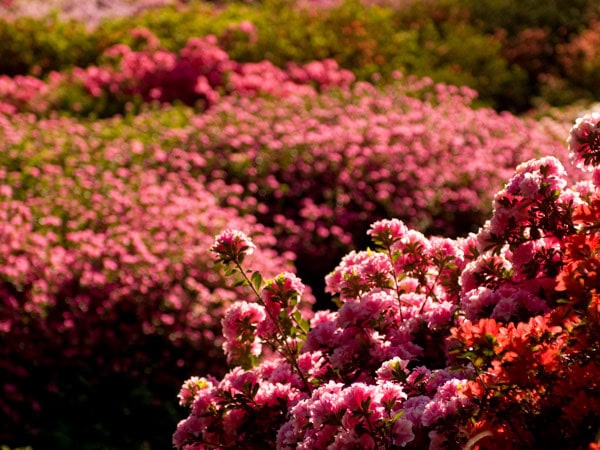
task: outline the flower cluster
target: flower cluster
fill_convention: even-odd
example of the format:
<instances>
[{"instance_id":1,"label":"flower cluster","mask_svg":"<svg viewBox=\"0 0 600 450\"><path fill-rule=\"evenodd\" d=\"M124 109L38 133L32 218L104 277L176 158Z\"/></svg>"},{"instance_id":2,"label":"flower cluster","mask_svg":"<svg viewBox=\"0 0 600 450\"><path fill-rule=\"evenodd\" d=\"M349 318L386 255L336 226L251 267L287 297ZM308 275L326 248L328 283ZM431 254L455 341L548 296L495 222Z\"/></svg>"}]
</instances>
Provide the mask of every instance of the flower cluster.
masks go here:
<instances>
[{"instance_id":1,"label":"flower cluster","mask_svg":"<svg viewBox=\"0 0 600 450\"><path fill-rule=\"evenodd\" d=\"M458 301L457 290L451 288L468 259L465 254L472 240L429 239L396 220L384 220L374 224L370 231L378 249L349 254L327 278L327 287L341 306L337 312L319 311L307 322L307 316L295 308L304 287L296 276L285 273L265 282L254 272L250 272L232 258L226 261L255 293L255 299L231 305L223 321L223 333L226 337L225 350L236 367L220 381L213 379L209 387L197 390L193 401L189 402L190 416L181 422L174 437L174 444L182 449L200 446L234 447L240 444L254 449L266 445L281 448L347 448L352 445L367 448L417 447L432 439L441 449L447 439L457 440L453 421L473 408L464 390L471 369L452 371L445 366L444 338L454 324ZM180 398L191 398L190 385L197 386L196 378L184 384ZM229 233L217 237L217 243L231 238Z\"/></svg>"},{"instance_id":2,"label":"flower cluster","mask_svg":"<svg viewBox=\"0 0 600 450\"><path fill-rule=\"evenodd\" d=\"M176 393L182 378L191 371L222 374L225 360L219 345L224 341L218 329L228 303L247 296L241 288L231 288L217 272L209 250L214 243L213 236L230 226L247 231L260 247L246 258L266 276L276 276L275 268L292 272L291 254L278 255L273 249L275 237L251 216L241 218L236 210L221 206L213 194L234 195L225 185L208 190L202 180L187 172L185 166L161 168L164 154L161 147L148 147L136 140L107 144L85 126L68 119L35 120L29 115L0 115L2 150L0 176L0 356L3 372L0 388L0 408L3 418L0 434L1 442L53 446L54 430L68 426L65 432L74 439L102 442L105 431L90 429L90 423L108 423L116 416L112 445L132 447L151 437L146 430L134 430L135 416L145 410L152 416L162 416ZM164 436L162 444L168 445L168 421L177 422L175 413L170 417L148 422ZM105 124L102 133L108 133L120 123ZM312 298L307 288L302 301Z\"/></svg>"},{"instance_id":3,"label":"flower cluster","mask_svg":"<svg viewBox=\"0 0 600 450\"><path fill-rule=\"evenodd\" d=\"M281 246L297 254L300 273L312 285L320 285L323 276L351 249L369 244L363 232L371 223L393 215L412 227L430 233L441 233L450 237L476 230L488 216L493 195L512 172L517 161L552 154L568 156L561 142L538 129L534 123L486 109L473 110L469 91L429 83L425 80L400 80L382 91L365 84L355 84L352 88L313 97L291 96L276 100L226 97L204 114L191 118L194 129L183 145L187 148L203 147L212 172L207 176L212 180L223 179L243 186L242 197L255 199L258 205L251 211L264 224L274 229ZM234 207L240 199L228 197L227 202ZM528 136L517 143L513 135Z\"/></svg>"},{"instance_id":4,"label":"flower cluster","mask_svg":"<svg viewBox=\"0 0 600 450\"><path fill-rule=\"evenodd\" d=\"M191 38L181 50L174 52L161 48L158 38L145 28L132 30L132 37L139 41L139 51L126 44L115 44L103 53L101 66L92 65L84 68L74 67L70 71L52 72L45 82L31 75L12 78L5 76L0 77L0 100L19 111L33 112L41 116L56 109L76 114L93 114L104 116L126 112L141 102L173 103L180 102L204 109L218 102L221 96L232 94L247 96L263 94L279 97L294 95L315 96L317 91L338 87L349 87L355 79L349 71L341 69L334 60L314 61L304 65L290 64L287 69L278 68L269 61L254 63L239 63L231 59L225 50L220 47L214 35ZM248 27L242 25L243 29L251 31Z\"/></svg>"},{"instance_id":5,"label":"flower cluster","mask_svg":"<svg viewBox=\"0 0 600 450\"><path fill-rule=\"evenodd\" d=\"M338 311L316 311L304 333L294 333L278 325L283 317L270 313L266 299L273 299L273 284L265 288L255 274L245 276L246 285L253 287L255 300L230 308L242 326L225 330L231 336L261 339L260 332L246 333L245 323L259 331L262 323L272 321L270 353L258 353L247 367L235 367L220 381L215 379L189 402L190 416L179 424L173 440L176 448L232 448L243 444L255 449L259 442L279 449L412 448L449 449L544 448L558 445L562 448L594 448L599 425L600 393L596 380L600 373L600 349L599 254L600 197L592 181L569 186L564 168L556 158L547 157L520 164L506 186L495 195L493 218L475 234L460 239L428 238L396 219L378 220L369 230L375 249L349 253L326 279L327 291L334 295ZM583 134L589 122L597 123L594 115L580 119L571 131L570 143ZM288 281L283 273L276 291L299 293L297 278ZM198 383L192 379L183 386L181 398L189 398L189 384ZM587 160L593 146L583 149L577 158ZM289 294L278 294L275 298L288 298Z\"/></svg>"},{"instance_id":6,"label":"flower cluster","mask_svg":"<svg viewBox=\"0 0 600 450\"><path fill-rule=\"evenodd\" d=\"M476 370L476 377L467 383L468 397L477 404L470 430L475 448L541 448L559 446L566 448L593 448L597 436L600 393L592 380L600 373L600 360L596 355L600 337L596 331L598 318L596 295L598 284L596 275L598 244L597 226L599 197L593 179L568 189L562 168L556 160L546 159L521 165L504 191L498 194L493 218L480 233L480 247L495 252L495 260L488 254L487 263L481 262L468 273L463 272L463 286L479 285L465 295L467 316L453 331L449 342L450 354L456 363L465 362ZM599 122L596 115L590 114L577 120L568 139L574 165L582 167L595 166L593 139L589 131Z\"/></svg>"}]
</instances>

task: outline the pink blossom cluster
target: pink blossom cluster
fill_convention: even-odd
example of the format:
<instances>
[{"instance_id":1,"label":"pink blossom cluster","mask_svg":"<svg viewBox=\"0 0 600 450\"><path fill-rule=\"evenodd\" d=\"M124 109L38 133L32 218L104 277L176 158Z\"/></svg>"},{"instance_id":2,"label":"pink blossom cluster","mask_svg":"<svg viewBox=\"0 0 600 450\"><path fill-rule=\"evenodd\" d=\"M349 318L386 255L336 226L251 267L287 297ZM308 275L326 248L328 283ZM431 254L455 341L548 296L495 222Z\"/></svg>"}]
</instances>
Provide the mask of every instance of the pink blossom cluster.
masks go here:
<instances>
[{"instance_id":1,"label":"pink blossom cluster","mask_svg":"<svg viewBox=\"0 0 600 450\"><path fill-rule=\"evenodd\" d=\"M152 401L162 405L177 388L180 379L188 370L222 372L224 363L219 326L225 306L245 295L242 289L230 287L218 272L210 252L214 235L229 226L247 231L260 247L247 260L268 276L276 276L275 268L293 271L292 254L278 255L273 249L277 240L251 216L241 217L235 209L219 205L214 195L237 195L225 186L206 186L204 180L189 173L186 166L164 166L165 150L156 146L146 146L139 140L103 142L98 131L66 118L37 121L33 116L0 114L0 247L2 255L0 262L0 358L3 374L0 384L0 408L3 418L0 440L26 437L25 442L35 442L37 428L45 426L58 402L74 410L92 407L75 403L87 393L70 390L65 374L83 377L93 390L117 376L158 392ZM302 302L312 297L307 289ZM61 398L69 390L70 398Z\"/></svg>"},{"instance_id":2,"label":"pink blossom cluster","mask_svg":"<svg viewBox=\"0 0 600 450\"><path fill-rule=\"evenodd\" d=\"M600 161L600 112L593 112L577 119L571 131L568 141L568 146L571 153L571 159L582 169L593 171Z\"/></svg>"},{"instance_id":3,"label":"pink blossom cluster","mask_svg":"<svg viewBox=\"0 0 600 450\"><path fill-rule=\"evenodd\" d=\"M192 40L178 55L160 49L153 36L140 29L137 34L148 42L146 51L135 51L121 45L108 52L117 57L117 65L77 69L73 72L93 95L111 93L128 102L137 94L161 101L202 99L215 103L207 110L187 117L176 133L163 123L143 124L158 138L157 145L165 147L162 163L187 168L210 184L234 186L237 195L226 195L219 200L256 218L276 232L279 247L297 253L300 269L311 285L318 282L350 248L366 245L364 230L374 221L393 215L419 230L453 236L476 230L491 210L492 197L519 161L550 154L559 156L567 153L559 137L547 132L547 127L506 113L499 114L490 109L475 109L472 104L475 93L468 89L432 83L430 79L400 79L381 90L367 83L350 84L353 78L330 61L308 63L303 66L289 66L286 72L267 63L237 64L209 38ZM31 101L26 109L48 109L48 103L38 103L44 92L55 93L60 73L51 79L52 87L31 88ZM26 101L6 96L7 112ZM157 122L151 112L135 120Z\"/></svg>"},{"instance_id":4,"label":"pink blossom cluster","mask_svg":"<svg viewBox=\"0 0 600 450\"><path fill-rule=\"evenodd\" d=\"M4 113L14 113L22 111L26 111L41 114L51 108L51 93L60 83L59 79L61 75L55 74L46 81L30 76L20 76L10 77L6 75L0 75L0 110Z\"/></svg>"},{"instance_id":5,"label":"pink blossom cluster","mask_svg":"<svg viewBox=\"0 0 600 450\"><path fill-rule=\"evenodd\" d=\"M124 44L118 44L106 50L103 56L103 65L82 68L76 67L66 72L52 72L45 82L31 76L23 76L12 79L4 75L0 80L0 101L11 105L19 111L28 111L47 115L48 110L63 109L78 115L86 98L68 101L68 91L78 86L82 88L80 95L87 96L91 102L101 99L124 107L137 101L167 103L177 101L205 108L217 103L222 95L233 94L252 96L260 93L278 97L286 97L290 95L315 95L317 90L335 87L347 87L355 80L350 71L341 69L334 60L314 61L302 66L291 64L288 69L281 69L266 61L255 63L237 63L220 47L214 35L191 38L179 52L171 52L160 47L159 41L148 29L134 29L131 34L143 44L143 49L137 51ZM240 26L243 31L252 34L253 25L244 21Z\"/></svg>"},{"instance_id":6,"label":"pink blossom cluster","mask_svg":"<svg viewBox=\"0 0 600 450\"><path fill-rule=\"evenodd\" d=\"M480 231L478 237L478 258L470 263L461 275L462 306L468 319L476 320L482 317L490 317L506 321L525 320L533 315L547 312L553 306L549 302L556 285L555 279L560 269L563 252L563 239L575 231L571 217L574 209L582 204L595 188L590 182L577 184L569 189L566 171L560 162L555 157L546 157L520 164L506 186L495 195L493 216ZM577 124L571 133L570 142L580 131Z\"/></svg>"},{"instance_id":7,"label":"pink blossom cluster","mask_svg":"<svg viewBox=\"0 0 600 450\"><path fill-rule=\"evenodd\" d=\"M432 83L428 80L401 80L383 90L361 82L341 91L324 93L315 97L293 96L275 99L226 97L207 112L194 116L186 147L203 148L208 163L216 170L208 177L241 184L244 197L254 197L258 203L255 211L260 221L274 228L283 247L298 253L300 265L316 269L311 277L322 277L349 248L365 245L364 230L374 221L393 215L419 230L453 236L476 230L491 210L493 196L520 160L550 154L567 156L562 139L549 135L534 122L486 109L473 109L471 91Z\"/></svg>"},{"instance_id":8,"label":"pink blossom cluster","mask_svg":"<svg viewBox=\"0 0 600 450\"><path fill-rule=\"evenodd\" d=\"M190 416L179 424L173 440L177 448L235 447L242 444L248 448L272 447L283 448L387 448L400 447L417 448L425 442L438 442L441 449L452 419L465 414L472 407L461 389L469 370L450 371L446 366L443 340L454 323L459 301L456 289L450 288L469 259L464 254L474 240L429 239L395 219L376 222L370 232L380 247L376 250L349 254L327 279L328 289L341 305L338 311L317 311L311 319L309 333L296 335L293 341L297 351L292 359L280 346L270 346L271 352L261 352L260 341L278 335L287 338L278 342L290 343L290 333L273 326L273 317L289 317L293 312L264 314L277 291L276 304L283 305L290 292L301 294L301 284L295 276L280 274L275 285L266 283L255 300L232 305L223 322L223 330L228 342L248 342L247 351L254 356L253 364L235 367L221 381L211 378L199 384L195 378L185 384L180 395L183 404L190 407Z\"/></svg>"},{"instance_id":9,"label":"pink blossom cluster","mask_svg":"<svg viewBox=\"0 0 600 450\"><path fill-rule=\"evenodd\" d=\"M597 212L597 203L592 204L597 187L594 180L571 184L561 163L552 156L520 163L504 188L495 195L493 217L476 233L463 238L426 237L397 219L384 219L373 223L369 231L375 249L349 253L326 279L327 287L340 309L316 311L305 334L293 337L282 329L272 330L281 343L293 341L299 350L290 356L282 346L271 346L272 352L263 353L257 348L250 366L234 366L224 378L193 378L184 384L180 394L181 404L189 408L189 416L179 424L173 438L174 446L181 449L234 448L242 444L247 448L310 449L385 448L444 449L465 448L494 433L471 436L467 430L473 430L472 421L485 406L474 402L468 383L477 377L484 362L454 358L451 337L464 326L467 333L475 320L493 317L498 323L523 324L557 306L560 295L557 279L562 267L566 242L578 232L574 219L575 211L587 206ZM238 328L223 327L232 339L244 336L246 323L257 328L273 319L260 311L263 283L254 283L255 299L231 306ZM589 126L596 127L600 119L591 114L578 121L571 131L570 141L576 140ZM587 147L574 163L585 160L594 149Z\"/></svg>"}]
</instances>

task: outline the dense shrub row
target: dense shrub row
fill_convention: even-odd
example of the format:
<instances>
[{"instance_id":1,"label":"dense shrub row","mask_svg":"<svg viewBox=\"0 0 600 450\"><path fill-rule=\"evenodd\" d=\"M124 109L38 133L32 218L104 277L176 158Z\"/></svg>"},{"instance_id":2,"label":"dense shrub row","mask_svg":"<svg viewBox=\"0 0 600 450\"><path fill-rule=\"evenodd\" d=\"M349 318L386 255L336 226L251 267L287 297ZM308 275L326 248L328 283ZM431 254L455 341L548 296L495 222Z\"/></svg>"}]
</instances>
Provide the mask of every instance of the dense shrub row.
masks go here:
<instances>
[{"instance_id":1,"label":"dense shrub row","mask_svg":"<svg viewBox=\"0 0 600 450\"><path fill-rule=\"evenodd\" d=\"M579 118L572 130L568 143L574 165L589 171L589 180L570 186L563 165L553 156L520 163L513 175L494 198L494 213L478 233L456 240L437 237L428 238L396 219L377 220L369 230L375 249L348 253L327 279L327 290L337 298L338 311L319 311L310 320L295 308L305 287L291 273L265 280L243 258L256 247L248 236L230 229L216 237L212 251L253 294L254 300L235 303L227 312L222 326L231 371L222 378L194 376L184 383L179 395L180 403L190 409L189 417L179 423L172 441L180 449L228 448L329 449L365 448L463 449L598 448L600 393L597 383L600 370L598 323L600 319L598 266L600 205L598 167L600 160L600 114Z\"/></svg>"},{"instance_id":2,"label":"dense shrub row","mask_svg":"<svg viewBox=\"0 0 600 450\"><path fill-rule=\"evenodd\" d=\"M268 60L281 67L290 62L300 64L332 57L344 68L352 71L360 80L388 79L395 70L419 76L430 76L436 81L472 87L479 92L482 101L501 109L522 110L531 106L534 98L541 96L552 102L572 101L575 95L593 94L580 72L559 56L561 46L570 45L573 51L585 51L587 30L594 30L593 19L598 16L592 0L580 0L576 3L556 0L549 4L534 2L525 7L514 1L457 2L453 0L433 0L425 2L374 2L350 0L327 6L314 2L293 4L279 0L250 4L231 3L220 9L204 3L175 4L143 12L133 17L107 19L92 30L75 21L65 22L56 16L43 20L24 17L0 21L0 34L3 44L0 54L0 74L46 74L50 71L99 64L104 51L116 43L136 44L127 34L131 28L146 27L159 37L162 46L171 51L180 51L190 38L214 33L235 61L256 62ZM257 29L251 38L237 30L237 24L249 20Z\"/></svg>"},{"instance_id":3,"label":"dense shrub row","mask_svg":"<svg viewBox=\"0 0 600 450\"><path fill-rule=\"evenodd\" d=\"M2 366L0 441L15 445L31 444L45 448L133 448L147 441L154 448L166 447L169 425L179 417L172 400L180 381L191 370L222 370L223 365L218 326L223 307L242 293L223 283L206 251L214 234L233 223L255 235L266 246L256 253L255 262L268 272L282 264L292 270L291 254L280 256L271 249L276 243L271 232L258 224L251 215L241 219L236 210L219 206L213 194L236 195L236 191L221 185L208 186L181 167L179 171L162 169L159 163L169 149L147 148L139 141L117 142L98 147L99 134L94 136L86 127L68 120L33 121L31 116L1 116L0 123L2 142L2 169L0 173L0 248L0 362ZM146 417L142 422L136 418L137 413Z\"/></svg>"},{"instance_id":4,"label":"dense shrub row","mask_svg":"<svg viewBox=\"0 0 600 450\"><path fill-rule=\"evenodd\" d=\"M322 279L347 252L368 245L364 232L372 222L396 216L404 223L388 222L408 237L403 268L409 276L396 287L410 297L397 308L377 292L363 303L349 299L391 280L379 275L360 280L361 271L388 267L382 254L351 253L328 279L326 287L348 305L338 320L333 313L317 312L313 322L324 336L311 338L324 355L339 344L332 368L338 382L350 383L364 376L348 363L359 360L366 374L395 349L436 371L445 363L439 349L458 303L470 320L498 296L464 299L456 284L457 271L470 261L449 239L429 239L405 226L452 237L476 230L489 215L494 195L519 161L546 155L564 156L560 126L548 118L543 125L487 108L474 109L475 91L398 74L397 68L483 88L485 100L500 99L507 85L516 93L522 76L502 59L500 42L480 33L478 21L439 2L428 16L415 9L396 9L348 2L315 12L267 2L263 5L231 5L221 10L205 4L178 5L90 30L75 22L24 19L0 22L7 43L0 64L16 64L0 80L0 409L0 444L61 448L165 448L181 412L175 408L175 391L190 373L225 374L225 357L247 369L257 363L262 343L277 348L282 331L301 341L306 336L313 291L323 300ZM207 252L215 235L232 226L251 235L258 247L244 262L270 279L283 269L285 275L263 282L257 275L250 281L265 304L256 307L252 293L227 285ZM248 435L284 422L269 392L259 392L264 401L257 421L231 409L219 439L272 440L274 436ZM289 389L279 385L318 360L304 356L295 362L293 345L281 355L293 367L262 365L256 375L268 380L282 406L311 389L309 376ZM595 39L592 28L560 48L561 59L584 88L594 93L594 51L585 46ZM424 397L414 403L416 415L426 400L454 405L455 380L437 397L434 391L447 380L436 372L426 387L415 377L410 388ZM357 330L373 318L351 318L361 307L381 313L378 331L364 342ZM316 445L298 423L288 426L287 445ZM529 167L526 186L547 189L544 171ZM483 431L505 429L483 408L477 417ZM386 420L384 430L398 429L397 445L410 438L408 420L397 426ZM357 338L349 344L326 334L338 325ZM523 276L530 276L550 255L545 248ZM354 81L377 72L383 76L379 85ZM216 379L192 381L190 388L217 385ZM562 214L539 226L553 227L569 218ZM228 232L221 236L244 244L246 235ZM514 296L528 307L541 306L535 298ZM228 304L241 299L224 318L224 337L218 330ZM428 425L447 435L452 427L430 421ZM198 424L193 420L178 432L181 439ZM323 398L349 387L330 385ZM459 363L470 357L457 347L454 356ZM232 397L235 407L247 408L244 398ZM422 429L411 446L428 440ZM305 289L293 273L299 273L312 289ZM500 339L499 362L505 357L505 343ZM576 170L568 177L560 171L560 179L578 180ZM310 375L332 377L330 368ZM226 378L238 384L239 370ZM467 348L469 336L456 335ZM564 250L565 262L577 256ZM400 334L385 342L391 329ZM515 294L504 285L498 292ZM429 270L441 272L432 281ZM518 276L508 271L493 276Z\"/></svg>"},{"instance_id":5,"label":"dense shrub row","mask_svg":"<svg viewBox=\"0 0 600 450\"><path fill-rule=\"evenodd\" d=\"M193 129L185 146L203 148L209 164L218 170L211 175L243 186L241 196L258 199L257 209L251 211L263 223L273 228L281 246L298 254L298 267L305 279L314 287L342 255L351 249L365 245L364 232L370 222L393 215L425 232L455 236L476 230L490 211L492 195L519 160L546 154L565 153L556 138L548 135L533 123L487 109L472 110L470 103L472 93L442 85L431 85L425 80L411 87L403 87L402 81L383 90L360 84L350 90L327 93L313 98L291 97L274 101L259 99L225 99L205 113L192 119ZM413 98L411 93L428 99Z\"/></svg>"},{"instance_id":6,"label":"dense shrub row","mask_svg":"<svg viewBox=\"0 0 600 450\"><path fill-rule=\"evenodd\" d=\"M5 108L18 111L31 110L44 115L56 107L72 111L94 110L99 114L130 107L138 99L165 103L179 101L209 109L192 117L183 117L176 135L161 124L144 123L144 114L133 128L151 131L153 143L165 149L176 147L175 170L184 158L191 174L213 181L239 185L239 196L221 198L222 202L253 215L277 234L279 247L296 253L301 274L315 287L345 252L364 243L364 229L375 220L393 215L426 232L454 236L476 230L490 210L491 196L518 161L546 154L559 154L564 151L559 138L531 122L485 108L473 109L474 91L399 76L394 83L380 89L366 83L352 83L353 76L331 60L298 66L289 64L284 72L268 62L238 64L209 37L191 40L178 54L158 48L154 36L141 29L136 33L147 41L145 50L135 51L124 45L111 48L114 64L75 70L70 76L56 76L47 84L31 77L3 79ZM256 202L250 207L240 205L240 198ZM144 166L150 164L154 156L145 154Z\"/></svg>"},{"instance_id":7,"label":"dense shrub row","mask_svg":"<svg viewBox=\"0 0 600 450\"><path fill-rule=\"evenodd\" d=\"M291 65L286 73L267 63L244 65L229 78L234 94L216 98L210 109L199 113L190 108L165 105L136 115L89 123L63 118L44 119L17 111L32 107L25 89L21 105L2 103L0 166L3 224L1 336L5 376L2 408L9 419L1 437L14 445L33 443L71 448L81 442L104 446L139 445L144 437L158 447L177 417L172 401L176 383L190 373L224 370L217 332L222 306L241 294L227 289L205 252L220 228L234 226L255 233L262 249L275 248L287 259L296 258L297 267L315 289L339 256L364 243L361 235L370 222L396 213L414 226L455 235L477 227L485 216L492 193L518 159L558 150L555 139L536 131L536 124L487 109L471 109L472 91L401 78L383 90L364 83L348 85L349 78L333 64L316 62L302 67ZM284 259L272 253L256 252L254 266L268 276L285 266ZM156 411L155 434L137 420L141 409ZM227 63L226 53L213 46L213 50ZM107 419L118 417L118 426Z\"/></svg>"},{"instance_id":8,"label":"dense shrub row","mask_svg":"<svg viewBox=\"0 0 600 450\"><path fill-rule=\"evenodd\" d=\"M118 114L138 112L141 106L148 103L183 103L196 106L200 110L204 110L218 101L221 96L233 93L241 95L252 95L263 93L279 96L285 96L291 93L314 93L314 88L321 90L333 87L347 87L354 81L354 77L349 71L341 70L334 60L314 61L302 66L289 64L286 70L279 69L266 60L260 63L238 63L230 59L228 54L218 46L215 37L211 35L201 38L191 38L179 52L170 52L160 47L157 38L146 29L136 29L131 34L145 44L137 51L124 44L115 45L105 52L104 63L100 66L77 67L67 72L53 72L47 82L31 76L0 76L0 101L20 112L32 112L38 115L47 116L57 111L78 116L106 117ZM251 24L244 22L241 26L244 33L250 34L255 31Z\"/></svg>"}]
</instances>

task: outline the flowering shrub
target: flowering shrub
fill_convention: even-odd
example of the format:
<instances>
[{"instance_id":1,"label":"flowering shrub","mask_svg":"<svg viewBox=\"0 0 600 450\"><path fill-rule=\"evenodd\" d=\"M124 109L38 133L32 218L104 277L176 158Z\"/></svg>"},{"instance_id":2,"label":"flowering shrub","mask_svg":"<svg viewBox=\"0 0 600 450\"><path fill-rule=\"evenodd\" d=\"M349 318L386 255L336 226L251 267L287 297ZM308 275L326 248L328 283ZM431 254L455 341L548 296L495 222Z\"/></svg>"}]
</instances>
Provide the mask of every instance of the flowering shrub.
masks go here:
<instances>
[{"instance_id":1,"label":"flowering shrub","mask_svg":"<svg viewBox=\"0 0 600 450\"><path fill-rule=\"evenodd\" d=\"M95 67L76 72L89 91L96 94L90 107L113 108L120 102L109 101L112 87L124 103L143 93L160 100L212 98L213 107L192 117L188 112L175 127L161 123L154 113L141 114L127 132L127 141L153 138L147 144L169 149L159 157L145 151L133 155L138 164L166 166L179 173L185 165L192 174L210 183L235 185L237 195L217 195L220 201L253 216L276 233L279 247L298 254L298 268L311 286L318 286L342 255L352 248L367 245L363 232L371 222L393 215L424 232L454 236L478 229L489 212L492 196L518 161L546 154L560 155L564 150L555 135L531 121L473 106L473 91L435 83L428 79L401 78L381 89L365 83L351 83L352 77L330 60L299 65L290 64L285 72L267 62L236 64L209 39L193 41L179 56L156 48L152 36L140 31L140 37L149 41L149 51L135 51L122 46L112 50L120 55L117 69ZM60 80L41 86L39 94L33 95L34 89L10 89L17 79L7 82L4 99L14 111L25 103L26 108L49 109L40 99L60 91ZM73 108L83 107L86 97L69 85ZM120 147L124 137L119 136L99 145ZM89 134L92 141L107 140L101 132ZM192 63L193 70L184 71L177 65ZM206 97L194 91L200 85ZM523 136L522 141L514 140L515 135ZM441 161L447 170L439 170Z\"/></svg>"},{"instance_id":2,"label":"flowering shrub","mask_svg":"<svg viewBox=\"0 0 600 450\"><path fill-rule=\"evenodd\" d=\"M296 94L314 95L315 91L335 87L347 87L354 81L354 77L349 71L340 69L335 60L314 61L304 65L290 64L287 70L279 69L266 60L260 63L237 63L218 45L216 37L212 35L201 38L191 38L179 52L171 52L161 48L158 39L146 29L134 29L131 34L140 41L141 50L137 51L124 44L118 44L107 49L103 56L103 62L100 66L76 67L69 72L51 72L46 82L32 76L0 77L0 101L12 106L18 111L47 115L54 110L65 111L77 115L92 115L104 117L132 110L141 103L156 102L163 104L177 102L198 106L200 110L215 104L221 96L233 93L246 96L260 93L280 97ZM250 23L241 23L242 28L250 35L254 29Z\"/></svg>"},{"instance_id":3,"label":"flowering shrub","mask_svg":"<svg viewBox=\"0 0 600 450\"><path fill-rule=\"evenodd\" d=\"M291 254L277 255L273 234L250 217L241 218L234 209L220 206L205 184L182 169L167 171L149 157L161 158L162 148L148 149L139 141L98 147L98 138L82 125L66 119L35 121L31 116L0 116L2 147L0 178L0 361L3 375L0 384L0 409L3 419L0 429L0 441L8 444L60 448L112 448L137 447L147 440L155 447L165 447L169 426L177 417L172 400L182 376L190 370L222 372L224 363L217 326L227 304L245 293L224 283L207 252L214 234L231 225L252 234L260 248L249 260L273 277L275 267L293 271ZM235 194L221 186L219 196ZM154 423L152 410L161 418ZM306 292L303 302L312 297Z\"/></svg>"},{"instance_id":4,"label":"flowering shrub","mask_svg":"<svg viewBox=\"0 0 600 450\"><path fill-rule=\"evenodd\" d=\"M179 423L172 441L177 448L288 448L550 448L594 448L600 424L600 390L596 384L600 371L598 321L598 232L600 209L596 158L600 149L600 116L591 114L576 120L567 143L574 163L590 171L592 179L570 186L563 165L553 156L521 163L505 187L495 195L493 217L475 234L457 239L424 236L397 219L376 221L368 231L375 249L348 253L325 281L340 308L336 311L317 311L306 326L304 315L288 309L303 291L298 278L283 274L267 281L247 266L242 256L255 246L244 236L230 231L217 236L213 248L218 257L253 294L255 300L231 306L222 323L232 370L220 380L211 376L187 380L180 391L180 403L190 409L189 417ZM236 236L241 236L235 245L223 245ZM245 353L229 351L245 345Z\"/></svg>"},{"instance_id":5,"label":"flowering shrub","mask_svg":"<svg viewBox=\"0 0 600 450\"><path fill-rule=\"evenodd\" d=\"M365 246L364 230L374 221L394 215L409 225L425 232L455 236L476 230L489 214L493 193L500 188L519 160L550 154L567 155L557 138L538 128L536 124L488 109L473 109L473 92L424 80L400 79L382 90L361 82L348 89L327 92L317 96L292 96L275 99L226 97L205 113L190 119L193 126L183 146L190 149L202 148L207 163L213 169L208 178L238 184L243 188L242 197L255 198L259 204L251 211L264 224L274 229L283 248L290 249L298 255L299 270L313 286L352 248ZM235 197L230 203L233 207L239 201Z\"/></svg>"},{"instance_id":6,"label":"flowering shrub","mask_svg":"<svg viewBox=\"0 0 600 450\"><path fill-rule=\"evenodd\" d=\"M259 274L246 268L238 251L228 250L222 243L232 238L226 234L217 235L214 247L220 260L226 262L254 293L255 301L232 306L223 320L223 331L230 362L236 362L230 349L246 345L246 357L220 381L214 378L192 378L181 388L180 401L191 408L191 417L181 422L174 437L174 444L180 448L245 445L249 448L323 448L330 444L342 449L352 445L368 448L398 446L426 440L428 435L451 428L450 419L470 409L470 401L461 393L467 372L446 370L440 345L454 320L458 292L441 287L456 281L461 265L465 265L466 240L454 248L447 239L428 240L420 233L410 230L399 220L385 221L375 223L370 232L380 251L350 253L327 279L328 291L337 294L341 307L338 312L318 311L308 323L302 313L294 312L294 306L304 287L298 279L285 273L264 282ZM419 367L411 373L412 362Z\"/></svg>"}]
</instances>

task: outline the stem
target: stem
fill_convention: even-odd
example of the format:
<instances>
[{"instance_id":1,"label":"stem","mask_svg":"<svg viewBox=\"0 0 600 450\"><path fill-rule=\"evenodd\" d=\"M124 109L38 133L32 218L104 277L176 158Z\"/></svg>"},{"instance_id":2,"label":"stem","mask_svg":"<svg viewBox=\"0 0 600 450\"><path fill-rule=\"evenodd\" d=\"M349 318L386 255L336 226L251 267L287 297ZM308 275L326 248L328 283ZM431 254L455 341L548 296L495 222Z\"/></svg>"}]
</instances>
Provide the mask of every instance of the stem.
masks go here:
<instances>
[{"instance_id":1,"label":"stem","mask_svg":"<svg viewBox=\"0 0 600 450\"><path fill-rule=\"evenodd\" d=\"M402 307L402 303L399 285L398 281L398 277L394 263L393 257L390 246L386 246L386 251L389 257L392 268L391 272L393 276L395 288L396 293L398 301L400 315L400 319L403 320Z\"/></svg>"},{"instance_id":2,"label":"stem","mask_svg":"<svg viewBox=\"0 0 600 450\"><path fill-rule=\"evenodd\" d=\"M250 287L257 299L258 303L262 305L270 318L277 328L278 334L275 338L283 349L285 350L280 352L300 377L303 384L308 393L312 393L312 387L298 365L297 358L293 355L296 353L290 346L286 339L286 335L279 322L273 315L262 299L260 294L243 269L241 265L238 261L234 261L235 265L242 275L246 282Z\"/></svg>"},{"instance_id":3,"label":"stem","mask_svg":"<svg viewBox=\"0 0 600 450\"><path fill-rule=\"evenodd\" d=\"M380 443L380 440L371 423L369 419L369 412L368 410L363 412L363 416L367 424L367 427L375 443L375 447L378 448L378 444Z\"/></svg>"},{"instance_id":4,"label":"stem","mask_svg":"<svg viewBox=\"0 0 600 450\"><path fill-rule=\"evenodd\" d=\"M431 297L435 302L440 301L437 297L433 292L433 290L437 283L441 275L441 271L438 271L438 272L435 278L431 284L429 285L427 289L428 291L425 293L426 297L425 301L422 304L419 310L419 315L423 312L426 302L427 304L427 299Z\"/></svg>"}]
</instances>

